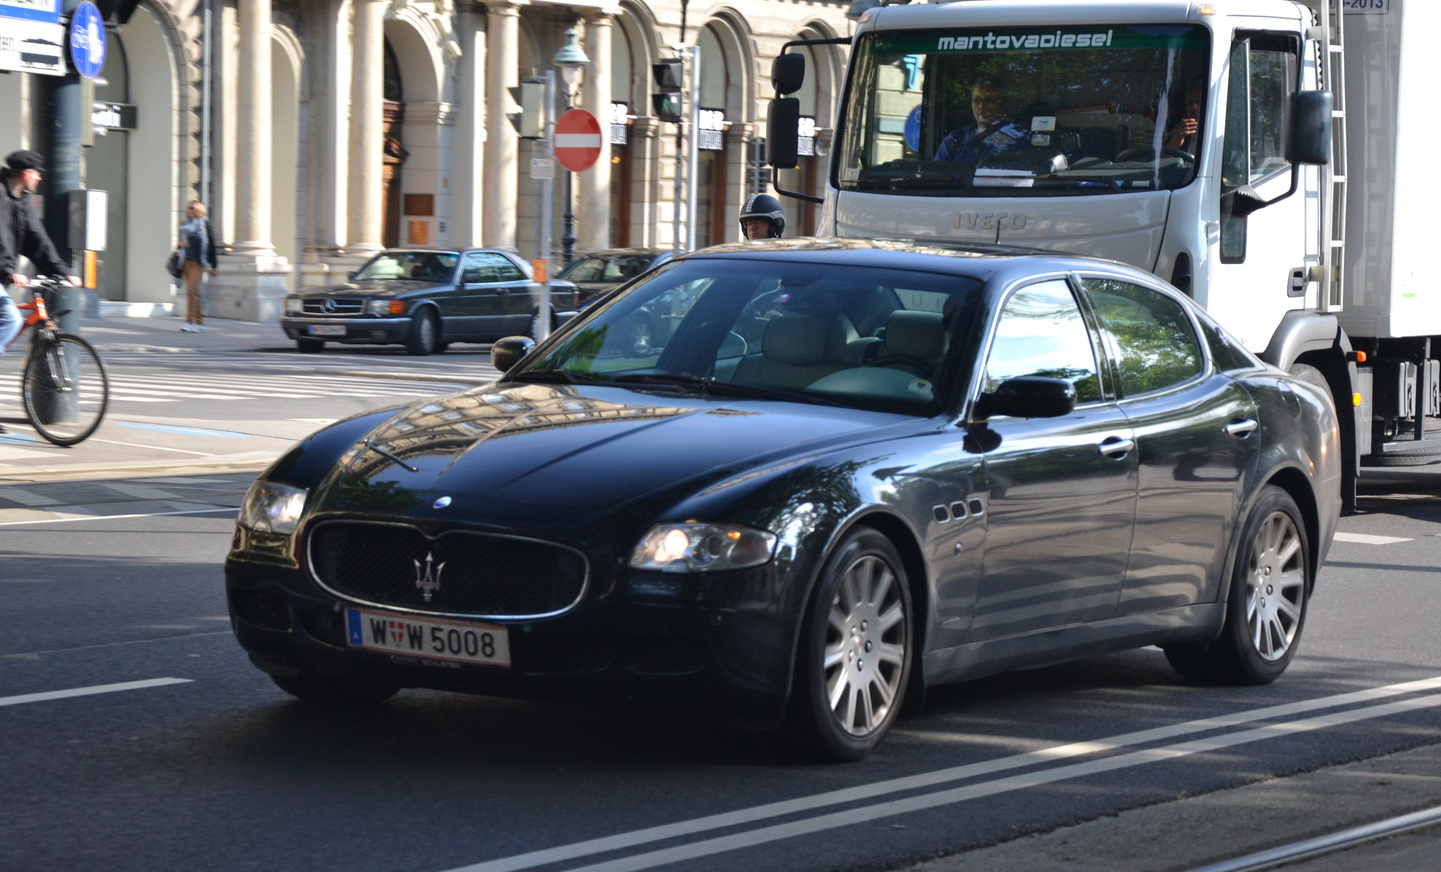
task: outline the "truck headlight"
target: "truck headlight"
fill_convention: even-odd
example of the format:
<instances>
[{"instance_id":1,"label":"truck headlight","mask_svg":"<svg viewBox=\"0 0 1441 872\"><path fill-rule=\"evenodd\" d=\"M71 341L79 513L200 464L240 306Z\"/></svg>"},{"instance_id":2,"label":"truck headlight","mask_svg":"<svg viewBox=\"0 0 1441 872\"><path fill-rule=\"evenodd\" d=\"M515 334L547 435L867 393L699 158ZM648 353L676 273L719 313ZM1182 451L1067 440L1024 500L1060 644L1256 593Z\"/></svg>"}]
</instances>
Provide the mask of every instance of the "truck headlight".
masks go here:
<instances>
[{"instance_id":1,"label":"truck headlight","mask_svg":"<svg viewBox=\"0 0 1441 872\"><path fill-rule=\"evenodd\" d=\"M242 503L237 521L239 525L256 532L290 535L297 529L308 493L306 489L265 481L256 481L248 490Z\"/></svg>"},{"instance_id":2,"label":"truck headlight","mask_svg":"<svg viewBox=\"0 0 1441 872\"><path fill-rule=\"evenodd\" d=\"M303 313L303 302L301 298L295 297L287 297L284 301L284 313L287 315L299 315Z\"/></svg>"},{"instance_id":3,"label":"truck headlight","mask_svg":"<svg viewBox=\"0 0 1441 872\"><path fill-rule=\"evenodd\" d=\"M730 570L760 565L770 561L778 538L771 533L737 525L686 522L654 525L642 538L633 551L629 561L631 568L670 572L704 572Z\"/></svg>"}]
</instances>

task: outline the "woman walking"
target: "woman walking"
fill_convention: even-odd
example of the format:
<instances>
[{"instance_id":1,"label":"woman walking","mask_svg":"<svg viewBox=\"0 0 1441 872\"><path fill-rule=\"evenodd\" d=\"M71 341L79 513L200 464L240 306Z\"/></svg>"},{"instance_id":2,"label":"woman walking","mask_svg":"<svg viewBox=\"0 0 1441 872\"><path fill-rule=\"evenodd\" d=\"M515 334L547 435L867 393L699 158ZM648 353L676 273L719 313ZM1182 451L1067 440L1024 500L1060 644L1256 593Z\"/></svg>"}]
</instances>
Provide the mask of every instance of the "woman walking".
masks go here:
<instances>
[{"instance_id":1,"label":"woman walking","mask_svg":"<svg viewBox=\"0 0 1441 872\"><path fill-rule=\"evenodd\" d=\"M213 229L207 218L207 209L201 201L193 200L188 203L186 213L187 219L180 227L181 235L178 247L184 249L184 265L182 274L187 291L186 323L180 330L187 332L203 332L203 306L200 286L207 263L211 276L215 275L217 262L215 241Z\"/></svg>"}]
</instances>

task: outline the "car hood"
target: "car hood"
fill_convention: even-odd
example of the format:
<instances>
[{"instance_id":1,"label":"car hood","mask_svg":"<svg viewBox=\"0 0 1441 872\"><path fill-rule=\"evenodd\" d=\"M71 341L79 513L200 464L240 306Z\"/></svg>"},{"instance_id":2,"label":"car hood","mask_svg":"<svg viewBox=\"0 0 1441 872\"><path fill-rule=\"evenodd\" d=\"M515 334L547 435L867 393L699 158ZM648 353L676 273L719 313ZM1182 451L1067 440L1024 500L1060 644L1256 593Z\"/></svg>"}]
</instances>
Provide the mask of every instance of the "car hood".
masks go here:
<instances>
[{"instance_id":1,"label":"car hood","mask_svg":"<svg viewBox=\"0 0 1441 872\"><path fill-rule=\"evenodd\" d=\"M299 294L299 296L307 298L352 297L359 295L370 297L391 297L422 289L444 286L449 282L426 281L407 279L382 281L345 283Z\"/></svg>"},{"instance_id":2,"label":"car hood","mask_svg":"<svg viewBox=\"0 0 1441 872\"><path fill-rule=\"evenodd\" d=\"M341 458L343 471L325 491L316 509L342 511L407 510L432 502L431 495L451 497L457 510L470 503L475 513L493 514L495 505L546 507L572 512L619 507L645 496L674 489L692 491L712 482L785 459L820 455L842 444L875 440L926 423L908 416L793 403L646 393L621 388L588 386L515 385L472 390L409 407L354 442ZM456 517L478 515L462 511Z\"/></svg>"}]
</instances>

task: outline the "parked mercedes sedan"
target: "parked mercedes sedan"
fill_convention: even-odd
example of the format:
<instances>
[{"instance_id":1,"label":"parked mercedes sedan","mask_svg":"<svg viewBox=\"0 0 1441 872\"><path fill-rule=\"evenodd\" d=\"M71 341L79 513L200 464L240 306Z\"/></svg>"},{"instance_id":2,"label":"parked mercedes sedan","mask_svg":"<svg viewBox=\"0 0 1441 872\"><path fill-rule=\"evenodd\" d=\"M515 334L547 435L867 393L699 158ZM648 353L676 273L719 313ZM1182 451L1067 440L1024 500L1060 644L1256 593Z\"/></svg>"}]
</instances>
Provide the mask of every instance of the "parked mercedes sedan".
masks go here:
<instances>
[{"instance_id":1,"label":"parked mercedes sedan","mask_svg":"<svg viewBox=\"0 0 1441 872\"><path fill-rule=\"evenodd\" d=\"M287 296L281 326L302 352L321 352L326 342L353 344L403 344L410 354L426 355L443 350L453 342L490 342L509 334L530 334L540 305L542 285L532 280L532 266L508 251L485 249L462 250L394 249L380 252L352 275L347 283ZM574 309L578 303L575 285L560 281L552 284L552 311Z\"/></svg>"},{"instance_id":2,"label":"parked mercedes sedan","mask_svg":"<svg viewBox=\"0 0 1441 872\"><path fill-rule=\"evenodd\" d=\"M233 631L255 665L293 696L332 703L376 702L413 687L524 697L558 694L660 695L705 707L742 726L789 728L823 759L858 759L877 747L908 698L918 704L927 686L1153 644L1184 677L1206 683L1266 684L1281 675L1297 651L1314 582L1338 524L1340 472L1336 413L1325 393L1259 361L1168 284L1118 263L1065 257L838 240L780 240L712 248L678 258L573 320L538 346L516 336L493 346L502 378L471 390L359 415L316 432L279 459L247 492L225 570ZM630 339L641 323L655 341L641 349Z\"/></svg>"}]
</instances>

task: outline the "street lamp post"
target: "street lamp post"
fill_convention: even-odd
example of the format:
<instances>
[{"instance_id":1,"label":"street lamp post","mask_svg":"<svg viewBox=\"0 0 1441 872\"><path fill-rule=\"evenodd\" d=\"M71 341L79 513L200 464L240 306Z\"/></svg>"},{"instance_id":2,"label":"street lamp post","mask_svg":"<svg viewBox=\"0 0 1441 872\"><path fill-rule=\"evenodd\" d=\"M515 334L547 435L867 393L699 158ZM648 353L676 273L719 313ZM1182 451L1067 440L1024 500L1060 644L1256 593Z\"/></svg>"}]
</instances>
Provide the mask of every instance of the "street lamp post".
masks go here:
<instances>
[{"instance_id":1,"label":"street lamp post","mask_svg":"<svg viewBox=\"0 0 1441 872\"><path fill-rule=\"evenodd\" d=\"M573 91L582 71L591 62L578 42L576 29L570 28L565 33L565 43L552 59L552 63L558 68L564 85L565 106L568 111L571 107ZM567 169L566 175L565 210L563 217L563 233L561 239L564 265L568 265L573 261L575 243L572 183L574 174Z\"/></svg>"}]
</instances>

